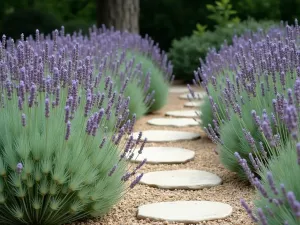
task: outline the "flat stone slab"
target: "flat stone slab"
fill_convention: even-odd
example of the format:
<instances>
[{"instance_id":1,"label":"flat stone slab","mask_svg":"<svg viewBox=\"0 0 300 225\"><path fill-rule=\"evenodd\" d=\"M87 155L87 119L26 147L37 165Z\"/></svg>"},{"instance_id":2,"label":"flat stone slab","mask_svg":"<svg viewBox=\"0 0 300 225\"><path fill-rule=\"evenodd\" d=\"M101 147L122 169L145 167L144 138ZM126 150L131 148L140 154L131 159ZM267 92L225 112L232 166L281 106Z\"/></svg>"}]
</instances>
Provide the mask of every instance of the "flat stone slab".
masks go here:
<instances>
[{"instance_id":1,"label":"flat stone slab","mask_svg":"<svg viewBox=\"0 0 300 225\"><path fill-rule=\"evenodd\" d=\"M172 202L163 202L143 205L138 208L137 218L142 219L148 218L157 221L165 221L182 223L189 224L194 224L203 221L222 219L227 217L232 214L232 207L229 205L224 203L208 201L176 201Z\"/></svg>"},{"instance_id":2,"label":"flat stone slab","mask_svg":"<svg viewBox=\"0 0 300 225\"><path fill-rule=\"evenodd\" d=\"M201 101L197 102L193 101L190 101L192 102L187 102L183 105L186 107L199 107L205 102Z\"/></svg>"},{"instance_id":3,"label":"flat stone slab","mask_svg":"<svg viewBox=\"0 0 300 225\"><path fill-rule=\"evenodd\" d=\"M190 118L154 118L156 119L152 119L147 122L149 124L157 126L167 126L180 127L191 126L195 126L199 125L199 122L194 119Z\"/></svg>"},{"instance_id":4,"label":"flat stone slab","mask_svg":"<svg viewBox=\"0 0 300 225\"><path fill-rule=\"evenodd\" d=\"M147 163L152 164L172 164L185 163L193 159L195 155L195 152L187 149L171 147L145 147L142 152L141 154L138 154L139 149L134 150L134 155L131 160L131 161L136 162L140 162L144 160L145 158L147 159Z\"/></svg>"},{"instance_id":5,"label":"flat stone slab","mask_svg":"<svg viewBox=\"0 0 300 225\"><path fill-rule=\"evenodd\" d=\"M174 86L169 88L169 93L189 93L189 91L187 87L185 86Z\"/></svg>"},{"instance_id":6,"label":"flat stone slab","mask_svg":"<svg viewBox=\"0 0 300 225\"><path fill-rule=\"evenodd\" d=\"M171 170L169 171L159 171L151 172L144 174L140 182L141 184L145 184L151 186L163 189L187 189L196 190L219 185L223 182L220 177L212 173L204 171L198 170Z\"/></svg>"},{"instance_id":7,"label":"flat stone slab","mask_svg":"<svg viewBox=\"0 0 300 225\"><path fill-rule=\"evenodd\" d=\"M200 134L196 133L180 131L160 130L147 130L142 132L143 133L141 139L144 140L146 136L147 137L147 141L150 142L164 142L177 141L188 140L192 140L200 138ZM136 140L137 140L139 133L140 132L136 132L134 133L133 134L133 139Z\"/></svg>"},{"instance_id":8,"label":"flat stone slab","mask_svg":"<svg viewBox=\"0 0 300 225\"><path fill-rule=\"evenodd\" d=\"M206 92L194 92L195 94L195 98L198 99L202 99L206 96ZM186 93L188 94L183 94L178 97L181 99L194 99L192 95L190 94L192 93Z\"/></svg>"},{"instance_id":9,"label":"flat stone slab","mask_svg":"<svg viewBox=\"0 0 300 225\"><path fill-rule=\"evenodd\" d=\"M201 113L200 111L192 110L179 110L177 111L170 111L165 113L166 116L181 117L189 118L193 118L200 117L198 116L202 114Z\"/></svg>"}]
</instances>

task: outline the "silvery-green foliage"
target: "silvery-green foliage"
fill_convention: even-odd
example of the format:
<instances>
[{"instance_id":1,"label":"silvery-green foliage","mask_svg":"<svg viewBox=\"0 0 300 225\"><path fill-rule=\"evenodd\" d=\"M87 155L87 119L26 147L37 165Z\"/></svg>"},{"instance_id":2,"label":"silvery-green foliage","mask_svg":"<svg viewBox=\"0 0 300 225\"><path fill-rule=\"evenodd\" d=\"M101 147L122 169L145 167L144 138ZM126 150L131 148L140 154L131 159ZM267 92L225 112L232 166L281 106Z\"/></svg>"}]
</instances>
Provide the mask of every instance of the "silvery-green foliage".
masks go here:
<instances>
[{"instance_id":1,"label":"silvery-green foliage","mask_svg":"<svg viewBox=\"0 0 300 225\"><path fill-rule=\"evenodd\" d=\"M271 146L274 154L268 159L268 163L260 163L263 158L251 160L251 164L247 164L245 159L241 158L240 153L235 153L246 174L250 181L256 189L256 195L254 201L254 207L250 208L244 200L240 201L254 222L263 225L275 225L280 224L291 225L295 225L299 224L300 210L300 191L299 186L300 162L299 124L300 118L299 110L300 106L299 97L300 79L297 77L294 91L290 89L288 91L288 97L283 101L287 103L283 106L284 116L276 119L287 127L288 133L287 137L281 138L278 141L277 145L274 146L270 140L268 144ZM254 175L249 168L249 166L254 167L258 176ZM260 131L261 135L267 137L266 131ZM270 115L265 115L266 118L271 117ZM294 97L291 93L294 92Z\"/></svg>"},{"instance_id":2,"label":"silvery-green foliage","mask_svg":"<svg viewBox=\"0 0 300 225\"><path fill-rule=\"evenodd\" d=\"M97 65L97 61L108 49L102 49L104 52L96 52L92 42L88 42L80 36L73 36L65 35L63 29L59 33L56 29L53 33L52 39L45 38L37 32L35 40L21 36L21 40L16 43L3 37L0 47L0 83L1 87L0 112L0 224L16 225L21 224L34 224L53 225L62 224L89 217L102 216L120 199L127 190L133 188L141 178L142 174L137 176L136 172L146 161L133 167L128 167L126 158L133 157L132 153L141 140L141 133L137 141L133 140L132 133L136 115L134 113L129 121L129 110L130 98L124 95L127 85L124 78L121 83L121 88L117 87L112 75L101 73L101 65L105 68L105 57Z\"/></svg>"},{"instance_id":3,"label":"silvery-green foliage","mask_svg":"<svg viewBox=\"0 0 300 225\"><path fill-rule=\"evenodd\" d=\"M226 167L235 172L243 179L247 178L243 170L235 158L234 153L236 152L240 153L241 157L250 162L249 153L252 153L254 158L260 159L266 150L266 156L262 163L267 163L267 159L271 157L274 153L268 143L270 143L275 146L280 136L284 141L288 139L288 133L285 125L280 122L276 123L274 122L277 118L281 118L284 114L283 109L284 103L282 99L288 95L286 90L294 88L296 79L299 74L298 58L299 26L294 26L280 27L272 29L266 33L262 31L254 34L248 34L239 38L235 37L232 46L223 46L219 52L211 51L206 58L206 63L203 63L195 74L195 83L200 82L200 77L202 80L202 84L208 95L212 116L212 121L205 121L206 125L205 129L211 139L218 144L218 151L222 162ZM265 115L273 113L272 119L266 120ZM260 135L260 130L265 132L265 136Z\"/></svg>"}]
</instances>

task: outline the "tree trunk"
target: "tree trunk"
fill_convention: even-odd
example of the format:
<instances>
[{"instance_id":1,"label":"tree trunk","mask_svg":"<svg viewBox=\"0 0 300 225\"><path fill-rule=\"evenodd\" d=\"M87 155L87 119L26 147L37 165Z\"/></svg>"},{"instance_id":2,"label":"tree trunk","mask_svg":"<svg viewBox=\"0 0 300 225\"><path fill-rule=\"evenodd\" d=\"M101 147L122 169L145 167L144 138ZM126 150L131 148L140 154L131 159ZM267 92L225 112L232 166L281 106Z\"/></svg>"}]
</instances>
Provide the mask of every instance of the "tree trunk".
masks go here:
<instances>
[{"instance_id":1,"label":"tree trunk","mask_svg":"<svg viewBox=\"0 0 300 225\"><path fill-rule=\"evenodd\" d=\"M118 30L124 31L126 30L133 33L139 33L139 20L140 8L140 4L139 0L96 0L97 4L97 25L100 26L103 24L110 28L112 26Z\"/></svg>"}]
</instances>

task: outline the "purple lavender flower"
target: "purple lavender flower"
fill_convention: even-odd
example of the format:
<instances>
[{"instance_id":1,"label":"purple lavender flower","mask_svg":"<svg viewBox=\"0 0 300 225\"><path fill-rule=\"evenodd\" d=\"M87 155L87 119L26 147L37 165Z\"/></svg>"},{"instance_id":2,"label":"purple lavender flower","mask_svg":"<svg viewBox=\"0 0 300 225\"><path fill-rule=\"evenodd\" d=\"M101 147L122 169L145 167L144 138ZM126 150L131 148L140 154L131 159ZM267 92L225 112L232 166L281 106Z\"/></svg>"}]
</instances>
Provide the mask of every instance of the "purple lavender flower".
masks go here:
<instances>
[{"instance_id":1,"label":"purple lavender flower","mask_svg":"<svg viewBox=\"0 0 300 225\"><path fill-rule=\"evenodd\" d=\"M142 152L147 141L147 138L145 138L138 152L138 154L142 154ZM139 136L143 134L141 133L139 133Z\"/></svg>"},{"instance_id":2,"label":"purple lavender flower","mask_svg":"<svg viewBox=\"0 0 300 225\"><path fill-rule=\"evenodd\" d=\"M65 123L68 123L70 116L70 107L67 105L65 108L65 121L64 119Z\"/></svg>"},{"instance_id":3,"label":"purple lavender flower","mask_svg":"<svg viewBox=\"0 0 300 225\"><path fill-rule=\"evenodd\" d=\"M134 125L136 121L136 114L133 114L130 126L128 130L128 134L131 134L133 130Z\"/></svg>"},{"instance_id":4,"label":"purple lavender flower","mask_svg":"<svg viewBox=\"0 0 300 225\"><path fill-rule=\"evenodd\" d=\"M274 195L278 195L279 193L276 187L275 186L275 185L272 173L271 172L267 172L267 178L269 185L270 186L272 191L273 191Z\"/></svg>"},{"instance_id":5,"label":"purple lavender flower","mask_svg":"<svg viewBox=\"0 0 300 225\"><path fill-rule=\"evenodd\" d=\"M56 94L55 92L56 96L55 101L55 105L58 106L60 102L60 87L57 87L56 90Z\"/></svg>"},{"instance_id":6,"label":"purple lavender flower","mask_svg":"<svg viewBox=\"0 0 300 225\"><path fill-rule=\"evenodd\" d=\"M16 171L18 174L22 173L23 169L23 164L22 163L18 163L16 167Z\"/></svg>"},{"instance_id":7,"label":"purple lavender flower","mask_svg":"<svg viewBox=\"0 0 300 225\"><path fill-rule=\"evenodd\" d=\"M21 97L19 95L18 100L18 107L21 112L23 109L23 101Z\"/></svg>"},{"instance_id":8,"label":"purple lavender flower","mask_svg":"<svg viewBox=\"0 0 300 225\"><path fill-rule=\"evenodd\" d=\"M297 151L297 160L299 166L300 164L300 143L297 143L296 147Z\"/></svg>"},{"instance_id":9,"label":"purple lavender flower","mask_svg":"<svg viewBox=\"0 0 300 225\"><path fill-rule=\"evenodd\" d=\"M139 170L147 161L146 157L144 160L143 158L143 161L139 163L137 167L136 166L135 171Z\"/></svg>"},{"instance_id":10,"label":"purple lavender flower","mask_svg":"<svg viewBox=\"0 0 300 225\"><path fill-rule=\"evenodd\" d=\"M67 123L66 131L65 140L68 140L70 136L71 128L71 123L69 120Z\"/></svg>"},{"instance_id":11,"label":"purple lavender flower","mask_svg":"<svg viewBox=\"0 0 300 225\"><path fill-rule=\"evenodd\" d=\"M297 78L294 85L294 91L296 103L299 107L300 103L300 79L298 76Z\"/></svg>"},{"instance_id":12,"label":"purple lavender flower","mask_svg":"<svg viewBox=\"0 0 300 225\"><path fill-rule=\"evenodd\" d=\"M117 165L114 165L114 166L110 171L108 175L108 176L112 176L116 169L117 169Z\"/></svg>"},{"instance_id":13,"label":"purple lavender flower","mask_svg":"<svg viewBox=\"0 0 300 225\"><path fill-rule=\"evenodd\" d=\"M300 202L297 201L294 193L292 192L288 192L286 196L289 204L292 209L293 213L299 218L300 218Z\"/></svg>"},{"instance_id":14,"label":"purple lavender flower","mask_svg":"<svg viewBox=\"0 0 300 225\"><path fill-rule=\"evenodd\" d=\"M50 109L49 102L49 98L46 98L45 103L45 117L48 118L49 118Z\"/></svg>"},{"instance_id":15,"label":"purple lavender flower","mask_svg":"<svg viewBox=\"0 0 300 225\"><path fill-rule=\"evenodd\" d=\"M259 220L260 221L262 225L268 225L267 219L262 209L259 208L257 211Z\"/></svg>"},{"instance_id":16,"label":"purple lavender flower","mask_svg":"<svg viewBox=\"0 0 300 225\"><path fill-rule=\"evenodd\" d=\"M25 127L26 125L26 116L23 112L21 118L22 126Z\"/></svg>"},{"instance_id":17,"label":"purple lavender flower","mask_svg":"<svg viewBox=\"0 0 300 225\"><path fill-rule=\"evenodd\" d=\"M104 146L106 142L107 138L105 137L104 137L101 142L99 146L99 147L101 150Z\"/></svg>"},{"instance_id":18,"label":"purple lavender flower","mask_svg":"<svg viewBox=\"0 0 300 225\"><path fill-rule=\"evenodd\" d=\"M130 187L131 189L135 187L135 185L137 185L140 181L142 178L144 174L142 172L141 174L137 176L135 180L130 184Z\"/></svg>"},{"instance_id":19,"label":"purple lavender flower","mask_svg":"<svg viewBox=\"0 0 300 225\"><path fill-rule=\"evenodd\" d=\"M284 109L285 113L284 120L289 131L292 135L292 137L296 139L297 138L298 128L298 122L297 111L294 105L288 105L287 107L286 105L285 111Z\"/></svg>"},{"instance_id":20,"label":"purple lavender flower","mask_svg":"<svg viewBox=\"0 0 300 225\"><path fill-rule=\"evenodd\" d=\"M87 96L85 108L85 111L84 116L87 117L91 109L92 100L91 96Z\"/></svg>"},{"instance_id":21,"label":"purple lavender flower","mask_svg":"<svg viewBox=\"0 0 300 225\"><path fill-rule=\"evenodd\" d=\"M254 215L251 209L243 199L240 200L242 206L245 208L248 214L253 221L254 222L258 222L258 220Z\"/></svg>"},{"instance_id":22,"label":"purple lavender flower","mask_svg":"<svg viewBox=\"0 0 300 225\"><path fill-rule=\"evenodd\" d=\"M34 84L32 84L30 90L29 103L29 107L32 107L35 99L36 91L36 85Z\"/></svg>"},{"instance_id":23,"label":"purple lavender flower","mask_svg":"<svg viewBox=\"0 0 300 225\"><path fill-rule=\"evenodd\" d=\"M256 161L253 157L252 153L249 153L249 158L255 170L258 171L259 170L259 166Z\"/></svg>"}]
</instances>

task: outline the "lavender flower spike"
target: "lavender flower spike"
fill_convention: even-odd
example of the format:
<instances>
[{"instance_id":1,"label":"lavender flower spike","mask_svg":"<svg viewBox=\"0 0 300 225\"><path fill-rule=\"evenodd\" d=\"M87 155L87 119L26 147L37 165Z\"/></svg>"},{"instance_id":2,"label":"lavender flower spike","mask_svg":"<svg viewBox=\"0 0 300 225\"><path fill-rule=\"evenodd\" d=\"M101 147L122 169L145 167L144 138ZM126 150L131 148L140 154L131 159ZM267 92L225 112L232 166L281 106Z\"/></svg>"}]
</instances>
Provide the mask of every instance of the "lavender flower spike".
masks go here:
<instances>
[{"instance_id":1,"label":"lavender flower spike","mask_svg":"<svg viewBox=\"0 0 300 225\"><path fill-rule=\"evenodd\" d=\"M253 221L254 222L258 222L258 220L254 215L251 209L245 201L246 200L241 199L240 201L242 206L244 207L248 214L251 218Z\"/></svg>"},{"instance_id":2,"label":"lavender flower spike","mask_svg":"<svg viewBox=\"0 0 300 225\"><path fill-rule=\"evenodd\" d=\"M144 174L142 172L141 174L137 176L135 180L130 184L130 187L131 189L135 187L135 185L139 183Z\"/></svg>"},{"instance_id":3,"label":"lavender flower spike","mask_svg":"<svg viewBox=\"0 0 300 225\"><path fill-rule=\"evenodd\" d=\"M23 169L23 164L22 163L18 163L16 167L16 171L18 174L22 173Z\"/></svg>"},{"instance_id":4,"label":"lavender flower spike","mask_svg":"<svg viewBox=\"0 0 300 225\"><path fill-rule=\"evenodd\" d=\"M26 116L23 112L21 118L22 126L25 127L26 125Z\"/></svg>"},{"instance_id":5,"label":"lavender flower spike","mask_svg":"<svg viewBox=\"0 0 300 225\"><path fill-rule=\"evenodd\" d=\"M71 122L69 121L68 120L67 125L66 131L65 140L68 140L70 136L71 126Z\"/></svg>"},{"instance_id":6,"label":"lavender flower spike","mask_svg":"<svg viewBox=\"0 0 300 225\"><path fill-rule=\"evenodd\" d=\"M297 151L297 162L299 166L300 164L300 143L297 143L296 147Z\"/></svg>"},{"instance_id":7,"label":"lavender flower spike","mask_svg":"<svg viewBox=\"0 0 300 225\"><path fill-rule=\"evenodd\" d=\"M275 185L272 173L271 172L267 172L267 178L272 191L273 191L274 195L278 195L279 193L276 187L275 186Z\"/></svg>"}]
</instances>

